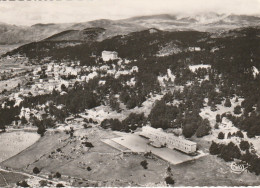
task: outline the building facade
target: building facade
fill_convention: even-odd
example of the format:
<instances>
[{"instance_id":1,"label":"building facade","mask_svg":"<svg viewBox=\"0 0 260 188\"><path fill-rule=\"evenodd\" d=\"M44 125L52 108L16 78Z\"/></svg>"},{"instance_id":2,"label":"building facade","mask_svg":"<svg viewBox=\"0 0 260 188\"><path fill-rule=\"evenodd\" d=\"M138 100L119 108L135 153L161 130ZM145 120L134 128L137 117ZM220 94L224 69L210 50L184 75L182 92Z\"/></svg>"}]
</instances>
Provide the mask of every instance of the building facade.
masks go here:
<instances>
[{"instance_id":1,"label":"building facade","mask_svg":"<svg viewBox=\"0 0 260 188\"><path fill-rule=\"evenodd\" d=\"M118 53L114 51L103 51L102 53L102 57L103 61L106 61L118 59Z\"/></svg>"},{"instance_id":2,"label":"building facade","mask_svg":"<svg viewBox=\"0 0 260 188\"><path fill-rule=\"evenodd\" d=\"M156 129L149 126L144 126L140 135L144 136L150 139L152 142L158 143L167 147L171 149L176 149L188 154L196 152L197 148L197 144L194 142L181 138L169 133L164 132L162 129Z\"/></svg>"}]
</instances>

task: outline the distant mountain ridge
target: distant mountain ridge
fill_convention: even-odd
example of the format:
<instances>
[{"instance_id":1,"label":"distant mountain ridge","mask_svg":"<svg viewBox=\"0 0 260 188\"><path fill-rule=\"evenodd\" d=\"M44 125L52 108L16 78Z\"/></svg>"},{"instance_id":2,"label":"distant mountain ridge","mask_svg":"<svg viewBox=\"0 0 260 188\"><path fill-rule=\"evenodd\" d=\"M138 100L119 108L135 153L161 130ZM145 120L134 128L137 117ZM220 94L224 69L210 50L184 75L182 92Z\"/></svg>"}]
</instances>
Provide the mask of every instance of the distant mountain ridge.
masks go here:
<instances>
[{"instance_id":1,"label":"distant mountain ridge","mask_svg":"<svg viewBox=\"0 0 260 188\"><path fill-rule=\"evenodd\" d=\"M88 29L78 30L67 30L57 34L51 36L43 40L48 41L75 41L92 42L102 40L103 36L105 33L105 29L101 28L86 28Z\"/></svg>"},{"instance_id":2,"label":"distant mountain ridge","mask_svg":"<svg viewBox=\"0 0 260 188\"><path fill-rule=\"evenodd\" d=\"M0 23L0 45L22 44L42 40L44 39L49 40L80 40L84 41L86 36L83 30L90 28L101 28L105 29L94 39L101 40L118 35L122 35L137 31L139 31L150 28L156 28L162 30L175 31L192 30L214 32L224 31L241 27L256 26L260 25L260 16L237 15L231 14L230 15L213 13L206 13L208 14L188 15L175 15L165 14L145 16L139 16L126 19L116 20L102 19L79 23L64 23L60 24L52 23L44 24L40 23L29 26L19 26L2 23ZM58 38L56 34L60 34Z\"/></svg>"}]
</instances>

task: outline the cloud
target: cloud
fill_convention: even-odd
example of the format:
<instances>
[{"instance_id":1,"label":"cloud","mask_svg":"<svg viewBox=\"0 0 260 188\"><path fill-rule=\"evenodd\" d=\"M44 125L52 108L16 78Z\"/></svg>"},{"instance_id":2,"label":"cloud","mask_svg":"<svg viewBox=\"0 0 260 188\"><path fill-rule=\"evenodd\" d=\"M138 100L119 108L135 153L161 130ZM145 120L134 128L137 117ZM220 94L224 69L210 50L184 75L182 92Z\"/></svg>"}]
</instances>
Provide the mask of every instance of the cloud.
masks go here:
<instances>
[{"instance_id":1,"label":"cloud","mask_svg":"<svg viewBox=\"0 0 260 188\"><path fill-rule=\"evenodd\" d=\"M193 14L207 12L229 13L242 14L260 14L260 0L69 0L61 0L59 1L0 1L0 21L13 24L24 25L29 25L37 23L47 23L82 22L101 18L108 19L121 19L135 16L157 14L167 13L168 14Z\"/></svg>"}]
</instances>

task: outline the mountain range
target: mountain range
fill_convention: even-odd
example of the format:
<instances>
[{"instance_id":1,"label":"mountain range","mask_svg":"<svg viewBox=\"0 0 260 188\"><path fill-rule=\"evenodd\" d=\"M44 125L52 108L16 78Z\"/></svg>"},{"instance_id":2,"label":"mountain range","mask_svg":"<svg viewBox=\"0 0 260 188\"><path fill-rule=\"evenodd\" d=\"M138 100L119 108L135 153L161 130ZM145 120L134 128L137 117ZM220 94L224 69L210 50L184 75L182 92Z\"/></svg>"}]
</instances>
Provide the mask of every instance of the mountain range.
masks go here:
<instances>
[{"instance_id":1,"label":"mountain range","mask_svg":"<svg viewBox=\"0 0 260 188\"><path fill-rule=\"evenodd\" d=\"M208 14L192 15L174 15L166 14L134 17L126 19L114 20L103 19L78 23L64 23L58 24L54 23L44 24L37 24L30 26L17 26L4 23L0 23L0 45L24 44L45 39L50 40L66 40L69 38L72 40L89 40L88 34L89 28L100 28L96 36L90 36L96 40L102 40L114 36L127 34L132 32L139 31L150 28L156 28L162 30L173 31L192 30L212 32L219 32L242 27L255 26L259 26L260 20L260 16L237 15L231 14L231 15L212 13L206 13Z\"/></svg>"}]
</instances>

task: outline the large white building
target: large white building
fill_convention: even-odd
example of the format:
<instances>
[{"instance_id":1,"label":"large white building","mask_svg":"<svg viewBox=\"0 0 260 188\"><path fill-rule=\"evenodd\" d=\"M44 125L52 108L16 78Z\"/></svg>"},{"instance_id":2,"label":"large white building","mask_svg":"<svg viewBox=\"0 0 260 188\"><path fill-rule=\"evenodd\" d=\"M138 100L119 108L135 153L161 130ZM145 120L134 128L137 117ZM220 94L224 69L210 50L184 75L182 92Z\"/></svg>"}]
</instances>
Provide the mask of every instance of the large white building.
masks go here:
<instances>
[{"instance_id":1,"label":"large white building","mask_svg":"<svg viewBox=\"0 0 260 188\"><path fill-rule=\"evenodd\" d=\"M194 142L181 138L169 133L164 132L162 129L156 129L149 126L144 126L140 135L144 136L148 138L153 142L158 145L158 144L163 145L171 149L176 149L188 154L193 153L197 150L197 144Z\"/></svg>"},{"instance_id":2,"label":"large white building","mask_svg":"<svg viewBox=\"0 0 260 188\"><path fill-rule=\"evenodd\" d=\"M114 51L103 51L102 53L102 57L103 61L106 61L118 59L118 53Z\"/></svg>"}]
</instances>

